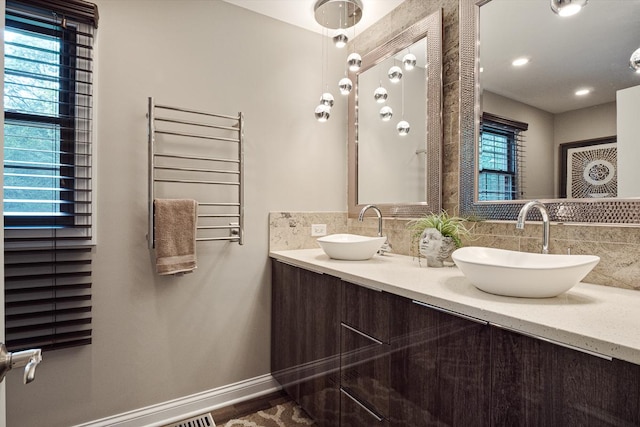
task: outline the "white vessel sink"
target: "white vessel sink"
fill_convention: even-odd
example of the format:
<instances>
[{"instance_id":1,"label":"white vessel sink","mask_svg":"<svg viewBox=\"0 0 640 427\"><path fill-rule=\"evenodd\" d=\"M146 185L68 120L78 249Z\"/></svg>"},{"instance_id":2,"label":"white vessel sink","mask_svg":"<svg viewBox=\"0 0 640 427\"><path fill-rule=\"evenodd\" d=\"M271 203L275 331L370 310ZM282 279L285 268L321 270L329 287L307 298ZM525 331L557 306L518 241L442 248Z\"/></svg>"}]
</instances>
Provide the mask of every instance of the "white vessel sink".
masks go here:
<instances>
[{"instance_id":1,"label":"white vessel sink","mask_svg":"<svg viewBox=\"0 0 640 427\"><path fill-rule=\"evenodd\" d=\"M371 258L379 250L387 237L372 237L350 234L334 234L326 236L317 239L318 244L330 258L341 260L366 260Z\"/></svg>"},{"instance_id":2,"label":"white vessel sink","mask_svg":"<svg viewBox=\"0 0 640 427\"><path fill-rule=\"evenodd\" d=\"M578 283L591 271L600 260L599 256L587 255L564 255L529 253L491 248L477 247L464 247L453 252L452 259L473 285L482 290L489 293L506 296L536 298L542 298L553 297L565 292Z\"/></svg>"}]
</instances>

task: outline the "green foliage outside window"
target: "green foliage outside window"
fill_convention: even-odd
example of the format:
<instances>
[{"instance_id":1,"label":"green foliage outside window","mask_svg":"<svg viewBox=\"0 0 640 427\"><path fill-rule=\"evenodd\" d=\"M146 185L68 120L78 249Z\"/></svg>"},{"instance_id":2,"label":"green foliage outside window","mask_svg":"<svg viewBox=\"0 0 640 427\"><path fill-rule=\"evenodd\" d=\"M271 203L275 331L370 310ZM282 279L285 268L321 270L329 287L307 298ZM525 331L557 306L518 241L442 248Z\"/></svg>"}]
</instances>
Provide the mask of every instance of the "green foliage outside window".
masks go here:
<instances>
[{"instance_id":1,"label":"green foliage outside window","mask_svg":"<svg viewBox=\"0 0 640 427\"><path fill-rule=\"evenodd\" d=\"M46 216L59 215L63 203L61 194L69 190L64 188L61 172L61 136L62 120L60 111L61 97L61 43L59 37L48 34L53 32L51 26L38 27L15 21L8 21L5 33L5 83L4 98L5 120L4 133L5 141L4 216Z\"/></svg>"}]
</instances>

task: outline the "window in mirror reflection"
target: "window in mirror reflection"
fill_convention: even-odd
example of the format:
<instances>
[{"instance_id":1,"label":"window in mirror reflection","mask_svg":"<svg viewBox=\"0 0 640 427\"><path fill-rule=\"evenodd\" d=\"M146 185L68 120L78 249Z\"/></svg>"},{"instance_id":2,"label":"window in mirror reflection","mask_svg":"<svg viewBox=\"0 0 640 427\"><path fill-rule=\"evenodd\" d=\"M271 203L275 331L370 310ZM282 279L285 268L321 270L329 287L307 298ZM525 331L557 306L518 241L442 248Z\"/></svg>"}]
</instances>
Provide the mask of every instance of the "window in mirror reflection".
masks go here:
<instances>
[{"instance_id":1,"label":"window in mirror reflection","mask_svg":"<svg viewBox=\"0 0 640 427\"><path fill-rule=\"evenodd\" d=\"M480 113L488 112L528 123L526 148L527 156L522 172L526 185L517 199L594 198L639 197L637 160L640 156L640 146L637 142L640 80L629 66L629 56L638 46L640 39L640 2L627 0L592 1L577 15L567 20L561 19L549 9L549 0L493 0L479 2L479 64L483 70L478 76L480 87ZM563 183L575 175L574 184L589 185L588 173L582 180L583 165L563 171L560 155L562 145L610 137L617 138L618 161L608 169L615 169L618 191L602 188L574 192ZM511 64L513 58L524 56L532 60L524 67L514 68ZM598 159L598 170L602 169L600 165L609 160ZM492 200L479 194L476 200ZM597 155L596 150L589 150L590 155ZM588 94L578 90L590 88ZM622 104L627 97L631 102ZM505 200L498 196L494 200Z\"/></svg>"},{"instance_id":2,"label":"window in mirror reflection","mask_svg":"<svg viewBox=\"0 0 640 427\"><path fill-rule=\"evenodd\" d=\"M524 192L524 182L522 172L522 168L524 153L522 147L524 140L524 132L528 129L528 124L511 120L486 113L482 117L480 133L479 148L478 200L482 201L497 200L517 200Z\"/></svg>"}]
</instances>

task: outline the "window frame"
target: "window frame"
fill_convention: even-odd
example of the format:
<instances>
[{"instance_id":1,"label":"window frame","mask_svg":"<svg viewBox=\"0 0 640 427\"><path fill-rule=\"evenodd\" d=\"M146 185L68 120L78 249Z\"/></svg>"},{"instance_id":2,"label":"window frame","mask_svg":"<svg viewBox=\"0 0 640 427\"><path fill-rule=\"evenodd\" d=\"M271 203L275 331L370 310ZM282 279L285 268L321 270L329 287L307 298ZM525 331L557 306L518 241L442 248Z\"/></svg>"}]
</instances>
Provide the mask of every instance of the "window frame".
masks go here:
<instances>
[{"instance_id":1,"label":"window frame","mask_svg":"<svg viewBox=\"0 0 640 427\"><path fill-rule=\"evenodd\" d=\"M11 16L9 11L5 16L5 30L14 28L40 34L57 39L60 43L59 58L60 75L58 77L58 111L56 116L50 115L4 111L5 126L14 123L42 124L59 127L58 154L58 189L58 200L68 202L60 204L59 209L60 214L44 215L8 215L3 209L4 228L19 227L50 227L55 228L73 226L75 222L74 215L75 211L74 180L76 167L75 162L76 141L75 137L76 123L76 118L74 114L76 101L75 72L76 59L74 41L76 37L76 29L72 26L65 27L60 24L48 24L40 26L28 23ZM54 171L53 167L46 168ZM26 169L38 169L34 167ZM68 64L64 63L67 58ZM63 179L67 177L72 179Z\"/></svg>"},{"instance_id":2,"label":"window frame","mask_svg":"<svg viewBox=\"0 0 640 427\"><path fill-rule=\"evenodd\" d=\"M500 151L506 153L505 169L491 168L487 168L483 167L482 161L479 161L479 200L515 200L517 197L517 181L518 177L517 164L517 152L515 140L513 133L499 128L485 122L482 123L480 135L480 156L482 156L485 141L484 137L488 135L506 138L505 142L497 144ZM483 177L495 176L501 181L510 181L510 190L500 185L496 188L490 187L484 178ZM483 198L483 195L491 199Z\"/></svg>"},{"instance_id":3,"label":"window frame","mask_svg":"<svg viewBox=\"0 0 640 427\"><path fill-rule=\"evenodd\" d=\"M518 200L523 192L521 164L524 156L521 149L522 133L528 129L528 124L502 117L489 113L483 113L481 121L478 142L478 158L477 189L478 201L493 201L498 200L503 201ZM482 154L483 138L485 134L506 138L506 143L502 145L506 154L506 169L499 169L483 168L481 158ZM483 178L492 175L510 180L510 189L494 188L483 187Z\"/></svg>"}]
</instances>

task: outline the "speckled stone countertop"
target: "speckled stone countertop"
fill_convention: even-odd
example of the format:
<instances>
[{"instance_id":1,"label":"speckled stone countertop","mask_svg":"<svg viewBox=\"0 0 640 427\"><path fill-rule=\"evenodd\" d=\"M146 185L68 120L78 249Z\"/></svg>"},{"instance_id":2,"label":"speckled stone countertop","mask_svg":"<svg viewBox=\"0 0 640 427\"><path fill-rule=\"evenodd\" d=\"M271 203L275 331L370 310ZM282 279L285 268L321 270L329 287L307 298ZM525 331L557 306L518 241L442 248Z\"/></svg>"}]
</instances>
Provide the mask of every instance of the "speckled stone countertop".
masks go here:
<instances>
[{"instance_id":1,"label":"speckled stone countertop","mask_svg":"<svg viewBox=\"0 0 640 427\"><path fill-rule=\"evenodd\" d=\"M349 282L373 288L402 296L518 331L607 356L640 364L640 291L631 290L581 283L558 297L541 299L518 298L498 296L480 291L471 284L457 267L427 268L423 261L422 268L414 258L397 254L377 255L367 261L343 261L330 259L321 249L270 251L270 257L306 269L335 276Z\"/></svg>"}]
</instances>

